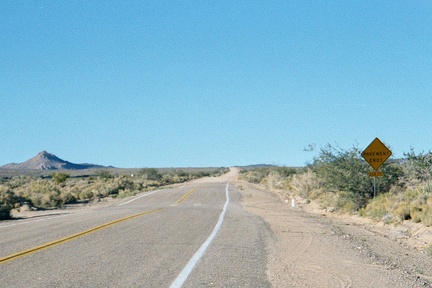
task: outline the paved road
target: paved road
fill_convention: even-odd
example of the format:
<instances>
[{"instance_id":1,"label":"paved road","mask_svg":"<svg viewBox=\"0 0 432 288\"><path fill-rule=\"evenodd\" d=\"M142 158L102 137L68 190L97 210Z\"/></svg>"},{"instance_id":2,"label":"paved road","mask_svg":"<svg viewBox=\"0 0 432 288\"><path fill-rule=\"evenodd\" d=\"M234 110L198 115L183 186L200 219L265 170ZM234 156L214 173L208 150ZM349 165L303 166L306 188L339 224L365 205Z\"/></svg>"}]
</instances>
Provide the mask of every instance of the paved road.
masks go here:
<instances>
[{"instance_id":1,"label":"paved road","mask_svg":"<svg viewBox=\"0 0 432 288\"><path fill-rule=\"evenodd\" d=\"M233 185L223 182L196 183L181 187L144 193L132 198L119 200L113 206L93 209L83 209L72 213L60 212L56 214L28 219L0 222L0 286L5 287L270 287L266 274L266 246L271 233L264 221L257 216L245 212L240 203L240 195ZM6 261L9 255L16 255ZM36 251L28 250L36 247ZM22 255L16 254L25 251Z\"/></svg>"}]
</instances>

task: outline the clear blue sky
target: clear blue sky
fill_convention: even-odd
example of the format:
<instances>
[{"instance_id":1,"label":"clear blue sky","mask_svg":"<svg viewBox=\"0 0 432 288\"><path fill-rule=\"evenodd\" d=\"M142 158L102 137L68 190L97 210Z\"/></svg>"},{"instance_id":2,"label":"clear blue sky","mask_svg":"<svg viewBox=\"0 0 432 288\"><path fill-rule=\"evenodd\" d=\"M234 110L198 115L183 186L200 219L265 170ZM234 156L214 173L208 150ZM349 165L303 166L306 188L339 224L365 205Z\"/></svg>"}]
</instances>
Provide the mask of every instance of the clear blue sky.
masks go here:
<instances>
[{"instance_id":1,"label":"clear blue sky","mask_svg":"<svg viewBox=\"0 0 432 288\"><path fill-rule=\"evenodd\" d=\"M385 1L329 1L205 1L34 1L4 0L0 4L0 166L12 162L22 162L45 150L73 163L91 163L121 167L188 167L244 165L262 163L292 166L302 166L311 161L318 152L303 152L304 148L314 142L318 148L330 143L348 149L354 145L364 148L377 136L389 146L397 158L412 147L418 152L432 150L432 1L425 0Z\"/></svg>"}]
</instances>

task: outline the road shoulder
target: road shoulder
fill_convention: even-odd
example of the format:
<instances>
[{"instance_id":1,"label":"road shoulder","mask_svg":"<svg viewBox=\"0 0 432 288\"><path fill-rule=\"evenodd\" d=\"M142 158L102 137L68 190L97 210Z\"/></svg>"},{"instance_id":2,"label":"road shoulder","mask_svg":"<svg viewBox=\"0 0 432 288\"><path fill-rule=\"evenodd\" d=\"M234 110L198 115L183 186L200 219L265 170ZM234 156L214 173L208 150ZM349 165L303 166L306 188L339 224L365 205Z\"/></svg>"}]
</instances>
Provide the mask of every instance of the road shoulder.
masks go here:
<instances>
[{"instance_id":1,"label":"road shoulder","mask_svg":"<svg viewBox=\"0 0 432 288\"><path fill-rule=\"evenodd\" d=\"M242 196L242 204L247 211L260 216L269 224L275 234L269 246L268 267L268 276L273 287L308 287L431 287L432 277L432 258L409 246L400 245L401 243L373 230L364 223L359 224L343 219L332 218L319 214L308 213L301 207L292 208L290 203L283 201L276 195L266 191L255 185L237 180L236 186Z\"/></svg>"}]
</instances>

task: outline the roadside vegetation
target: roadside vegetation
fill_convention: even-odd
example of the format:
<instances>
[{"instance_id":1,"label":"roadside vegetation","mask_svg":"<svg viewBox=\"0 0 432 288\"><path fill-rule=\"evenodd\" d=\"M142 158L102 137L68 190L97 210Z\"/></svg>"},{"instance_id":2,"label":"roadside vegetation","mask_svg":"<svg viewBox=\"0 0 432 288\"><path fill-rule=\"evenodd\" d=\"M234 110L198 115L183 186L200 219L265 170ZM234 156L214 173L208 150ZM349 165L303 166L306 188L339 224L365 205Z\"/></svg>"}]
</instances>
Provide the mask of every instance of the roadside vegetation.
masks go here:
<instances>
[{"instance_id":1,"label":"roadside vegetation","mask_svg":"<svg viewBox=\"0 0 432 288\"><path fill-rule=\"evenodd\" d=\"M160 187L208 176L218 176L227 172L228 168L206 168L168 169L142 168L144 169L118 169L85 171L86 175L81 175L76 171L63 171L53 172L48 175L35 175L34 171L29 175L18 175L24 171L15 172L15 176L0 177L0 219L7 219L11 217L11 209L53 209L62 207L67 204L82 203L93 201L100 201L108 197L114 198L132 196L142 192L156 189Z\"/></svg>"},{"instance_id":2,"label":"roadside vegetation","mask_svg":"<svg viewBox=\"0 0 432 288\"><path fill-rule=\"evenodd\" d=\"M377 195L374 199L374 185L373 178L369 177L369 172L374 171L370 166L361 156L361 150L356 146L346 149L329 145L320 149L318 155L314 157L311 164L301 168L271 167L248 169L241 169L239 178L253 183L259 183L276 192L286 199L296 196L306 199L307 203L314 201L320 204L322 209L342 213L353 213L389 224L398 224L405 220L409 220L432 227L432 152L417 153L411 148L409 152L405 153L403 159L390 159L380 167L379 171L383 172L383 176L376 178Z\"/></svg>"}]
</instances>

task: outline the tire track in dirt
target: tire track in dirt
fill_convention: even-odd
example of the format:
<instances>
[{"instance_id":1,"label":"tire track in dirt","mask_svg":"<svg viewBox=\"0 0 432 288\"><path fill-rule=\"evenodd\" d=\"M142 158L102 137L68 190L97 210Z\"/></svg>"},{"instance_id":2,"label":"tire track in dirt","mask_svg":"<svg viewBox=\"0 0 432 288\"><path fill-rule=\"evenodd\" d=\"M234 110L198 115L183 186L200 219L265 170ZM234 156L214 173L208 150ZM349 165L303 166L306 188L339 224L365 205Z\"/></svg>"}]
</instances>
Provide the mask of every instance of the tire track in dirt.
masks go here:
<instances>
[{"instance_id":1,"label":"tire track in dirt","mask_svg":"<svg viewBox=\"0 0 432 288\"><path fill-rule=\"evenodd\" d=\"M268 253L268 277L273 287L390 287L394 288L417 287L432 287L428 281L432 259L422 258L422 267L417 267L418 271L410 270L410 258L422 256L405 250L401 247L395 247L390 240L362 228L317 215L309 214L298 208L294 208L281 202L280 198L249 183L241 182L238 189L243 197L243 205L247 211L261 216L270 226L274 234L269 241ZM401 257L406 254L411 256Z\"/></svg>"}]
</instances>

